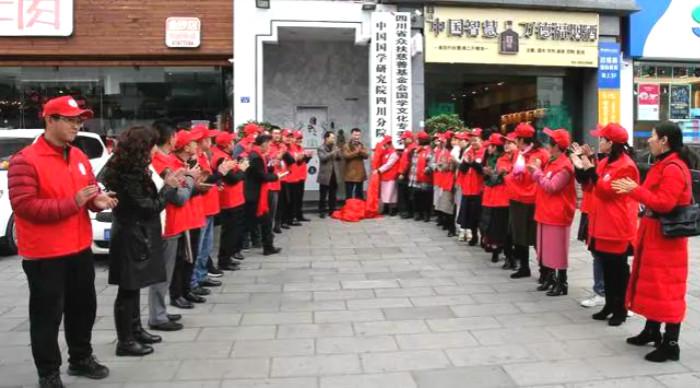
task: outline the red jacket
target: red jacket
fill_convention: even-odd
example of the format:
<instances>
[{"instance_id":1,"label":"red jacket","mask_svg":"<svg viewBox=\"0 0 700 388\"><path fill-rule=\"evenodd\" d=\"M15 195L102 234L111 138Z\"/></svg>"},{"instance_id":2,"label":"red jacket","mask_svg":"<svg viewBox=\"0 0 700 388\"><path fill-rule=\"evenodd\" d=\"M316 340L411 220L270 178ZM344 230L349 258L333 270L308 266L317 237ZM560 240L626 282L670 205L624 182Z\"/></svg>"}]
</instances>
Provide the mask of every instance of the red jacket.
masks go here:
<instances>
[{"instance_id":1,"label":"red jacket","mask_svg":"<svg viewBox=\"0 0 700 388\"><path fill-rule=\"evenodd\" d=\"M563 171L568 172L569 176L568 181L561 190L553 191L548 189L541 184L536 183L536 196L535 221L541 224L561 226L570 226L574 218L576 207L576 198L574 168L572 163L566 154L562 154L556 159L546 164L541 173L546 178L553 177Z\"/></svg>"},{"instance_id":2,"label":"red jacket","mask_svg":"<svg viewBox=\"0 0 700 388\"><path fill-rule=\"evenodd\" d=\"M426 173L426 169L428 166L428 159L432 152L431 148L426 146L417 149L418 155L417 153L416 172L416 178L417 182L422 183L432 184L433 180L433 174L429 173Z\"/></svg>"},{"instance_id":3,"label":"red jacket","mask_svg":"<svg viewBox=\"0 0 700 388\"><path fill-rule=\"evenodd\" d=\"M195 211L192 207L193 203L190 197L181 207L171 202L166 204L165 230L163 236L167 238L175 236L185 231L192 229L197 222L195 218ZM163 175L164 170L169 169L173 172L186 167L185 163L172 154L165 154L161 152L157 152L152 159L152 165L158 174Z\"/></svg>"},{"instance_id":4,"label":"red jacket","mask_svg":"<svg viewBox=\"0 0 700 388\"><path fill-rule=\"evenodd\" d=\"M477 196L482 194L483 190L483 182L484 178L482 173L473 168L469 168L466 173L459 173L462 175L459 179L461 186L463 196ZM473 163L481 164L483 160L486 149L483 147L478 150L474 150L471 148L467 151Z\"/></svg>"},{"instance_id":5,"label":"red jacket","mask_svg":"<svg viewBox=\"0 0 700 388\"><path fill-rule=\"evenodd\" d=\"M78 207L75 200L76 193L86 186L96 184L88 157L76 147L68 147L68 158L64 159L63 150L48 143L42 135L35 143L23 149L11 159L8 175L8 184L10 201L15 217L19 255L28 260L55 258L75 254L89 248L92 242L92 231L87 206Z\"/></svg>"},{"instance_id":6,"label":"red jacket","mask_svg":"<svg viewBox=\"0 0 700 388\"><path fill-rule=\"evenodd\" d=\"M297 161L290 166L288 166L290 173L288 176L286 181L293 183L297 183L305 180L306 170L306 164L301 161ZM289 144L289 153L296 159L297 155L303 154L304 150L297 144Z\"/></svg>"},{"instance_id":7,"label":"red jacket","mask_svg":"<svg viewBox=\"0 0 700 388\"><path fill-rule=\"evenodd\" d=\"M637 236L633 266L628 286L626 303L629 309L651 320L670 323L681 323L685 317L686 307L685 297L688 277L688 238L668 238L664 236L658 219L644 216L641 220ZM676 153L672 153L651 167L642 186L632 191L630 196L644 205L647 209L660 214L668 213L677 206L691 204L692 186L690 172L685 164Z\"/></svg>"},{"instance_id":8,"label":"red jacket","mask_svg":"<svg viewBox=\"0 0 700 388\"><path fill-rule=\"evenodd\" d=\"M244 190L244 183L242 174L238 174L238 178L235 183L231 183L225 176L223 180L223 189L217 193L219 193L219 201L221 209L232 209L241 206L245 203ZM218 147L212 147L212 164L216 169L224 160L228 161L232 159L231 155L223 151Z\"/></svg>"},{"instance_id":9,"label":"red jacket","mask_svg":"<svg viewBox=\"0 0 700 388\"><path fill-rule=\"evenodd\" d=\"M399 164L399 174L401 175L408 176L410 170L413 153L417 147L414 143L405 148L401 154Z\"/></svg>"},{"instance_id":10,"label":"red jacket","mask_svg":"<svg viewBox=\"0 0 700 388\"><path fill-rule=\"evenodd\" d=\"M220 208L218 186L215 185L202 195L202 204L204 216L209 217L214 216L220 212ZM211 166L210 160L207 154L202 152L198 157L198 162L201 168L209 174L213 174L214 170Z\"/></svg>"},{"instance_id":11,"label":"red jacket","mask_svg":"<svg viewBox=\"0 0 700 388\"><path fill-rule=\"evenodd\" d=\"M446 177L445 171L440 171L436 168L433 173L433 186L436 187L441 188L445 185L445 181ZM433 151L434 159L433 163L436 165L440 163L444 163L448 161L445 157L445 153L446 149L444 148L436 147ZM448 151L447 157L449 157L449 153Z\"/></svg>"},{"instance_id":12,"label":"red jacket","mask_svg":"<svg viewBox=\"0 0 700 388\"><path fill-rule=\"evenodd\" d=\"M482 205L486 207L508 207L509 205L510 197L508 189L504 182L499 184L491 186L484 186L482 201ZM504 154L498 158L495 167L496 171L504 177L512 170L513 162L513 155Z\"/></svg>"},{"instance_id":13,"label":"red jacket","mask_svg":"<svg viewBox=\"0 0 700 388\"><path fill-rule=\"evenodd\" d=\"M639 172L635 163L628 155L624 154L612 163L608 163L608 158L601 159L596 168L597 180L592 193L588 195L591 202L589 216L589 239L595 239L594 249L603 252L619 254L626 252L630 244L634 244L637 226L638 203L628 195L617 194L610 184L617 179L630 178L639 183Z\"/></svg>"},{"instance_id":14,"label":"red jacket","mask_svg":"<svg viewBox=\"0 0 700 388\"><path fill-rule=\"evenodd\" d=\"M513 172L506 177L506 183L510 191L512 200L515 201L527 204L534 204L536 199L537 187L529 171L526 167L522 173L517 175ZM549 153L541 147L535 150L531 150L523 155L526 165L530 164L536 158L540 160L543 167L549 161Z\"/></svg>"},{"instance_id":15,"label":"red jacket","mask_svg":"<svg viewBox=\"0 0 700 388\"><path fill-rule=\"evenodd\" d=\"M282 156L286 151L286 145L282 143L276 144L278 143L271 142L268 149L267 158L269 160L276 160L274 167L274 173L279 174L284 172L287 170L281 160ZM268 183L268 189L271 191L281 191L281 180L276 180L276 181Z\"/></svg>"},{"instance_id":16,"label":"red jacket","mask_svg":"<svg viewBox=\"0 0 700 388\"><path fill-rule=\"evenodd\" d=\"M394 164L381 174L381 181L394 181L398 178L399 172L399 160L398 156ZM382 153L381 162L377 169L383 166L388 163L392 155L396 155L396 150L391 149Z\"/></svg>"}]
</instances>

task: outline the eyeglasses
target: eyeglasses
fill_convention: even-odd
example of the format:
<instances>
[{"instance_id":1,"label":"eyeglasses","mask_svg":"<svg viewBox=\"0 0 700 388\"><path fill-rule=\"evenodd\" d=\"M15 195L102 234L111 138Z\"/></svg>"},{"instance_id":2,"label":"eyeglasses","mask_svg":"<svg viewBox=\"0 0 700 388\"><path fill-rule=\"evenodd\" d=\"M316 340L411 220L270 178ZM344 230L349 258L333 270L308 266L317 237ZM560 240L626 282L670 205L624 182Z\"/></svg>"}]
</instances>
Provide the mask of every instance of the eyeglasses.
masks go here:
<instances>
[{"instance_id":1,"label":"eyeglasses","mask_svg":"<svg viewBox=\"0 0 700 388\"><path fill-rule=\"evenodd\" d=\"M82 117L79 116L75 117L71 117L61 116L55 115L57 116L52 116L54 119L63 121L76 126L82 126L85 122L86 120Z\"/></svg>"}]
</instances>

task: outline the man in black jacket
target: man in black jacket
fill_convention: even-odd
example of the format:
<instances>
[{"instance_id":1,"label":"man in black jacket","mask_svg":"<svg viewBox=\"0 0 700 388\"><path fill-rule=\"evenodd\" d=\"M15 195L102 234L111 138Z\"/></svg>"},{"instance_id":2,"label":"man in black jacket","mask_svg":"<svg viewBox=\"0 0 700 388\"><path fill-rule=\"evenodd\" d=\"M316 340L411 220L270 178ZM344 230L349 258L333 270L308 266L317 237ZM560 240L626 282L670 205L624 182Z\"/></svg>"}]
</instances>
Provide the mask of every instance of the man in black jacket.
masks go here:
<instances>
[{"instance_id":1,"label":"man in black jacket","mask_svg":"<svg viewBox=\"0 0 700 388\"><path fill-rule=\"evenodd\" d=\"M278 253L282 250L273 246L272 223L269 208L269 197L267 183L276 181L280 178L273 172L273 166L267 162L266 157L271 139L271 136L262 134L256 137L254 144L249 154L249 167L246 171L244 188L246 204L245 203L246 217L250 230L260 225L263 248L263 254L266 256Z\"/></svg>"}]
</instances>

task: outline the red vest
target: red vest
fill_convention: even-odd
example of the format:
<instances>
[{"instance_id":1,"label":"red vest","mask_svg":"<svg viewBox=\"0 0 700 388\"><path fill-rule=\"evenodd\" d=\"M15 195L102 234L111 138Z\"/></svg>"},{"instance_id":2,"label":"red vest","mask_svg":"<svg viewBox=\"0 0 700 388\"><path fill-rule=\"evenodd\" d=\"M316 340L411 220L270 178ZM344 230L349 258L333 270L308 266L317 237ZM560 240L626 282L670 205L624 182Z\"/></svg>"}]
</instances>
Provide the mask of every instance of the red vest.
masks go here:
<instances>
[{"instance_id":1,"label":"red vest","mask_svg":"<svg viewBox=\"0 0 700 388\"><path fill-rule=\"evenodd\" d=\"M281 158L285 151L286 153L286 146L282 143L277 144L273 142L269 145L267 157L268 161L269 160L277 159L277 162L274 166L274 173L279 174L286 171L286 166L282 163ZM269 183L268 187L270 191L281 191L281 181L277 180Z\"/></svg>"},{"instance_id":2,"label":"red vest","mask_svg":"<svg viewBox=\"0 0 700 388\"><path fill-rule=\"evenodd\" d=\"M427 160L432 151L428 146L424 147L418 148L416 171L416 178L417 182L422 183L432 184L433 180L433 174L426 174Z\"/></svg>"},{"instance_id":3,"label":"red vest","mask_svg":"<svg viewBox=\"0 0 700 388\"><path fill-rule=\"evenodd\" d=\"M219 213L220 209L219 198L218 186L215 185L204 194L202 195L203 201L203 208L204 216L208 217L213 216ZM210 164L209 156L205 153L201 153L198 156L198 162L202 169L206 171L210 174L213 174L213 170Z\"/></svg>"},{"instance_id":4,"label":"red vest","mask_svg":"<svg viewBox=\"0 0 700 388\"><path fill-rule=\"evenodd\" d=\"M242 180L233 185L228 184L224 182L222 190L218 191L220 208L223 209L231 209L242 205L245 203L244 190L244 181ZM231 156L217 147L212 147L212 165L217 166L224 160L228 161L233 160Z\"/></svg>"},{"instance_id":5,"label":"red vest","mask_svg":"<svg viewBox=\"0 0 700 388\"><path fill-rule=\"evenodd\" d=\"M165 230L163 236L167 238L175 236L183 232L194 228L194 225L199 222L195 219L197 212L193 207L192 197L179 207L172 203L166 203L166 215ZM154 168L159 175L163 175L164 169L169 169L173 172L186 167L185 163L172 154L167 155L160 152L157 152L151 161Z\"/></svg>"},{"instance_id":6,"label":"red vest","mask_svg":"<svg viewBox=\"0 0 700 388\"><path fill-rule=\"evenodd\" d=\"M535 220L539 223L548 225L565 226L570 226L573 220L576 208L576 196L574 170L573 165L566 154L561 154L558 158L546 164L542 172L547 176L553 176L564 170L569 172L569 180L561 191L554 193L548 193L539 185L535 181L536 189L536 199Z\"/></svg>"},{"instance_id":7,"label":"red vest","mask_svg":"<svg viewBox=\"0 0 700 388\"><path fill-rule=\"evenodd\" d=\"M408 175L413 154L413 152L416 148L416 144L411 144L405 148L400 157L399 164L399 173L405 176Z\"/></svg>"},{"instance_id":8,"label":"red vest","mask_svg":"<svg viewBox=\"0 0 700 388\"><path fill-rule=\"evenodd\" d=\"M293 183L297 183L305 180L306 170L306 163L297 163L296 158L298 155L303 154L303 149L299 145L295 144L291 144L289 147L289 151L291 155L295 158L295 163L288 167L290 172L288 176L288 182Z\"/></svg>"},{"instance_id":9,"label":"red vest","mask_svg":"<svg viewBox=\"0 0 700 388\"><path fill-rule=\"evenodd\" d=\"M637 225L638 202L628 195L619 195L612 189L611 184L615 179L630 178L639 183L639 172L634 161L628 155L624 154L610 164L607 158L600 161L596 167L597 179L591 200L593 201L592 210L589 214L589 236L593 238L625 242L624 249L635 240Z\"/></svg>"},{"instance_id":10,"label":"red vest","mask_svg":"<svg viewBox=\"0 0 700 388\"><path fill-rule=\"evenodd\" d=\"M381 174L381 181L394 181L398 178L399 172L399 161L397 160L392 167L388 169L388 170ZM392 149L387 151L382 154L382 158L381 165L383 165L387 163L393 154L397 153Z\"/></svg>"},{"instance_id":11,"label":"red vest","mask_svg":"<svg viewBox=\"0 0 700 388\"><path fill-rule=\"evenodd\" d=\"M527 204L534 204L535 202L537 190L537 185L534 181L529 171L525 167L525 171L518 175L510 174L505 178L510 191L512 200ZM549 159L549 153L541 147L535 150L532 150L525 154L523 154L526 165L530 164L535 158L540 159L542 167L546 165Z\"/></svg>"},{"instance_id":12,"label":"red vest","mask_svg":"<svg viewBox=\"0 0 700 388\"><path fill-rule=\"evenodd\" d=\"M35 169L38 185L37 197L44 199L55 199L74 198L77 192L84 187L95 183L95 179L88 159L85 154L75 147L70 146L68 160L64 160L62 150L58 150L45 141L44 136L40 136L34 144L25 148L20 152ZM19 255L28 260L35 259L55 258L74 254L89 248L92 242L92 230L87 207L83 206L77 213L54 223L34 223L15 214Z\"/></svg>"},{"instance_id":13,"label":"red vest","mask_svg":"<svg viewBox=\"0 0 700 388\"><path fill-rule=\"evenodd\" d=\"M485 186L484 189L482 201L482 205L488 207L508 207L510 199L509 191L505 183L493 186ZM507 175L512 170L513 162L513 155L504 154L498 158L495 167L496 171L505 171Z\"/></svg>"},{"instance_id":14,"label":"red vest","mask_svg":"<svg viewBox=\"0 0 700 388\"><path fill-rule=\"evenodd\" d=\"M470 168L466 174L461 174L463 175L460 180L462 192L462 196L477 196L481 194L483 190L483 175L475 170L474 168ZM470 148L467 152L468 152L471 158L472 162L481 163L484 157L484 154L486 149L483 147L476 151Z\"/></svg>"}]
</instances>

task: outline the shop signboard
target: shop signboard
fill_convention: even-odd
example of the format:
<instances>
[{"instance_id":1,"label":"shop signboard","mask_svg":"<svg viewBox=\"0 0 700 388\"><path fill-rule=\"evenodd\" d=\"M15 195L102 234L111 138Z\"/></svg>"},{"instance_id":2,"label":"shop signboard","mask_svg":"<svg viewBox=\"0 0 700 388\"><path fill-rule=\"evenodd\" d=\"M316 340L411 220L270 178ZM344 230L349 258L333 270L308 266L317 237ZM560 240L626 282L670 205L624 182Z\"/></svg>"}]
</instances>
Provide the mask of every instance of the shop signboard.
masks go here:
<instances>
[{"instance_id":1,"label":"shop signboard","mask_svg":"<svg viewBox=\"0 0 700 388\"><path fill-rule=\"evenodd\" d=\"M641 121L659 121L660 96L660 84L643 83L638 84L637 97L637 119Z\"/></svg>"},{"instance_id":2,"label":"shop signboard","mask_svg":"<svg viewBox=\"0 0 700 388\"><path fill-rule=\"evenodd\" d=\"M696 0L636 0L639 11L630 15L629 30L629 50L630 56L637 58L696 60L700 59L700 1Z\"/></svg>"},{"instance_id":3,"label":"shop signboard","mask_svg":"<svg viewBox=\"0 0 700 388\"><path fill-rule=\"evenodd\" d=\"M621 119L620 114L621 99L620 98L620 69L621 61L620 44L613 42L600 42L599 48L598 85L598 123L605 125L609 123L620 123Z\"/></svg>"},{"instance_id":4,"label":"shop signboard","mask_svg":"<svg viewBox=\"0 0 700 388\"><path fill-rule=\"evenodd\" d=\"M690 114L690 85L684 84L686 85L670 85L669 102L670 111L669 112L669 119L675 120L688 119Z\"/></svg>"},{"instance_id":5,"label":"shop signboard","mask_svg":"<svg viewBox=\"0 0 700 388\"><path fill-rule=\"evenodd\" d=\"M411 89L412 79L411 75L410 22L410 13L400 12L372 12L372 39L370 45L370 121L371 143L373 148L384 135L391 135L396 145L401 132L412 129L411 117Z\"/></svg>"},{"instance_id":6,"label":"shop signboard","mask_svg":"<svg viewBox=\"0 0 700 388\"><path fill-rule=\"evenodd\" d=\"M620 123L621 119L620 114L620 110L621 102L619 89L599 89L598 94L598 122L604 125L608 123Z\"/></svg>"},{"instance_id":7,"label":"shop signboard","mask_svg":"<svg viewBox=\"0 0 700 388\"><path fill-rule=\"evenodd\" d=\"M170 48L196 48L200 46L201 42L201 20L196 17L170 17L166 19L166 46Z\"/></svg>"},{"instance_id":8,"label":"shop signboard","mask_svg":"<svg viewBox=\"0 0 700 388\"><path fill-rule=\"evenodd\" d=\"M73 31L73 0L0 0L0 36L32 36L65 37L72 35Z\"/></svg>"},{"instance_id":9,"label":"shop signboard","mask_svg":"<svg viewBox=\"0 0 700 388\"><path fill-rule=\"evenodd\" d=\"M576 67L598 67L599 15L594 13L566 13L562 12L490 8L478 8L435 6L425 6L426 28L426 45L425 60L430 63L465 63Z\"/></svg>"}]
</instances>

